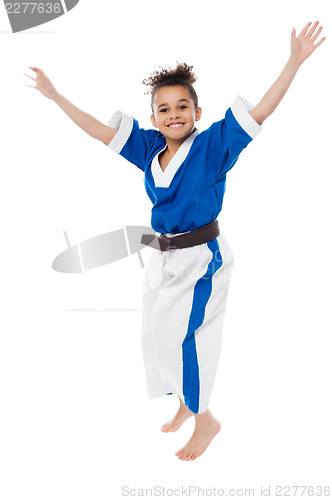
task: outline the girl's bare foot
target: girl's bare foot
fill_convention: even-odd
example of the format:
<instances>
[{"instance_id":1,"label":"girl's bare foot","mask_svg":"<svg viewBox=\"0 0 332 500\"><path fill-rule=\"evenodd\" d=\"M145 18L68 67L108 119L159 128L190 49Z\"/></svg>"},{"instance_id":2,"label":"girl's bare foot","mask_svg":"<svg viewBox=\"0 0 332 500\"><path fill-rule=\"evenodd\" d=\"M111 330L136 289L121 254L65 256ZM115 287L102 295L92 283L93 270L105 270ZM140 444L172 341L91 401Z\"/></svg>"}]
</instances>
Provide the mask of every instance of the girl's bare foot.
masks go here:
<instances>
[{"instance_id":1,"label":"girl's bare foot","mask_svg":"<svg viewBox=\"0 0 332 500\"><path fill-rule=\"evenodd\" d=\"M221 426L218 420L213 416L209 410L208 410L202 414L195 414L195 429L193 435L185 446L179 450L175 454L179 459L188 461L198 458L206 449L212 440L220 430Z\"/></svg>"},{"instance_id":2,"label":"girl's bare foot","mask_svg":"<svg viewBox=\"0 0 332 500\"><path fill-rule=\"evenodd\" d=\"M194 415L184 403L180 397L179 396L180 405L179 409L175 416L168 422L164 424L161 428L162 432L172 432L177 431L186 420L190 417Z\"/></svg>"}]
</instances>

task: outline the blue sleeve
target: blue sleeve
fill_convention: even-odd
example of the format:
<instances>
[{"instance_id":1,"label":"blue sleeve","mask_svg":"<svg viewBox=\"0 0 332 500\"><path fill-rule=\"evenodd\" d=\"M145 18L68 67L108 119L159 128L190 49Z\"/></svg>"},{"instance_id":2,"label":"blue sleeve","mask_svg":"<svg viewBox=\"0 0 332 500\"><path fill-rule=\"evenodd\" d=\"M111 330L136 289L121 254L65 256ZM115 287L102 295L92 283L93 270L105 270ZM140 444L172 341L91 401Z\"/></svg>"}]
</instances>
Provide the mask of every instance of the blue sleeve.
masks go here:
<instances>
[{"instance_id":1,"label":"blue sleeve","mask_svg":"<svg viewBox=\"0 0 332 500\"><path fill-rule=\"evenodd\" d=\"M243 149L253 140L262 129L262 126L257 123L248 112L254 107L250 103L239 95L230 108L226 112L224 119L212 125L216 138L216 168L217 180L220 180L234 165Z\"/></svg>"},{"instance_id":2,"label":"blue sleeve","mask_svg":"<svg viewBox=\"0 0 332 500\"><path fill-rule=\"evenodd\" d=\"M107 125L117 130L116 134L108 146L109 147L142 170L144 172L148 163L149 163L151 154L160 141L160 134L155 130L146 130L139 128L138 122L130 116L120 111L116 111L116 113L112 116Z\"/></svg>"}]
</instances>

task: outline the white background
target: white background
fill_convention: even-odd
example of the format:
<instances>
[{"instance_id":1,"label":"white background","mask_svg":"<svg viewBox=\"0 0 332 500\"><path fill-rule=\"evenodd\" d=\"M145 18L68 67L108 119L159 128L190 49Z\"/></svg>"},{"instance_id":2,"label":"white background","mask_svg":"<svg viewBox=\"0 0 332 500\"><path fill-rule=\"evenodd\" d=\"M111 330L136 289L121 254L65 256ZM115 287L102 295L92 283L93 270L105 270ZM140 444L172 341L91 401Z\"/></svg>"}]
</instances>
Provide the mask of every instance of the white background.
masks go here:
<instances>
[{"instance_id":1,"label":"white background","mask_svg":"<svg viewBox=\"0 0 332 500\"><path fill-rule=\"evenodd\" d=\"M331 229L331 8L327 0L249 1L90 1L82 0L72 11L56 20L23 33L12 34L3 6L0 11L1 89L1 351L0 434L1 474L0 495L3 500L91 500L122 499L122 487L140 488L194 486L205 488L254 488L258 497L262 486L270 486L272 498L277 485L332 485L331 476ZM235 254L235 266L229 293L220 363L210 408L222 424L222 430L202 457L191 463L179 461L173 454L190 438L194 422L188 421L179 432L166 436L158 429L177 410L177 401L170 396L148 401L140 349L141 305L141 282L144 272L136 256L78 275L57 273L50 268L54 257L66 248L63 231L67 231L71 244L128 225L150 225L151 204L144 190L142 172L81 131L55 104L24 84L33 83L24 74L27 64L41 67L66 98L105 123L117 108L134 115L145 129L150 127L149 99L141 82L154 70L183 60L193 65L198 78L196 86L203 112L199 131L221 118L239 93L255 105L278 76L289 57L290 32L318 19L328 39L303 65L278 110L263 124L264 131L248 146L227 178L227 188L219 223ZM141 253L146 264L150 249Z\"/></svg>"}]
</instances>

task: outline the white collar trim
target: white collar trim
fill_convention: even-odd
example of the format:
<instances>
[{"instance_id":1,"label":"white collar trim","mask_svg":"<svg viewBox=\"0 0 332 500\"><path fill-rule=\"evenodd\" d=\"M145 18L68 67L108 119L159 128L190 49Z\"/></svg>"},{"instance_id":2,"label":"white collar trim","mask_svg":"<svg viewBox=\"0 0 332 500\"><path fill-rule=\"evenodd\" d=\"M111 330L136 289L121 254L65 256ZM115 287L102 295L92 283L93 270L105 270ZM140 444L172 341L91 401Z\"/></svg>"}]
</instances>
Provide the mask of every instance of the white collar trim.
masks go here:
<instances>
[{"instance_id":1,"label":"white collar trim","mask_svg":"<svg viewBox=\"0 0 332 500\"><path fill-rule=\"evenodd\" d=\"M186 158L189 152L193 142L196 137L200 132L197 130L187 138L181 145L175 154L172 158L164 171L161 168L159 161L159 154L167 148L167 145L156 154L152 160L151 169L154 181L156 187L164 187L168 188L172 181L177 171L182 164Z\"/></svg>"}]
</instances>

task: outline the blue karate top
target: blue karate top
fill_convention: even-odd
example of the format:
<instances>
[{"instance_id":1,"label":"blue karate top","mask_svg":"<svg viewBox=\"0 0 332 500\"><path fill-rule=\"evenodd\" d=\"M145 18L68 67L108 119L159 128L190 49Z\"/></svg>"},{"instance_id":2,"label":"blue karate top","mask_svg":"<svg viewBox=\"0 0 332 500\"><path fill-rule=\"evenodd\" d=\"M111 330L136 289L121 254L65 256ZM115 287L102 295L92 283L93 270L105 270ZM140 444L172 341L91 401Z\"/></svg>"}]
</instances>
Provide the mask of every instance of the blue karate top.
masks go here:
<instances>
[{"instance_id":1,"label":"blue karate top","mask_svg":"<svg viewBox=\"0 0 332 500\"><path fill-rule=\"evenodd\" d=\"M158 154L166 148L166 141L163 135L156 130L143 130L135 119L118 110L107 124L117 129L117 133L108 146L146 173L144 177L145 189L152 203L151 227L158 233L180 233L194 230L213 221L221 211L225 189L226 174L236 162L241 152L261 130L261 126L248 113L253 106L239 95L234 103L226 110L225 118L212 124L209 128L201 132L195 131L180 147L163 172L159 164Z\"/></svg>"}]
</instances>

